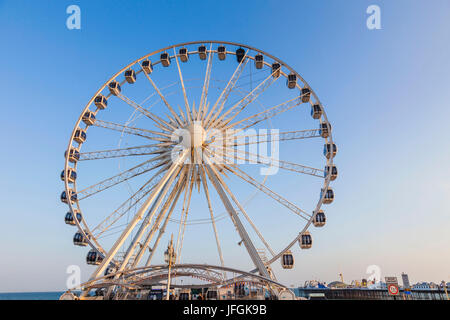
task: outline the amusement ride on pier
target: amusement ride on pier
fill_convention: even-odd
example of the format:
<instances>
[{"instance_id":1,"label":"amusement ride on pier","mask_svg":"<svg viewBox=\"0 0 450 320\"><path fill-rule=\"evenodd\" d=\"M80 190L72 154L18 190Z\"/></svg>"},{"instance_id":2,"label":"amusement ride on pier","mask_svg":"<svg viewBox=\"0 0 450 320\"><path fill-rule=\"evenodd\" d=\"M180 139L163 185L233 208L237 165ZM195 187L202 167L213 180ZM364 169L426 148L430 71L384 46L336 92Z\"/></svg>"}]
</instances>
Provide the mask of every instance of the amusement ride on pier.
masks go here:
<instances>
[{"instance_id":1,"label":"amusement ride on pier","mask_svg":"<svg viewBox=\"0 0 450 320\"><path fill-rule=\"evenodd\" d=\"M332 131L323 106L315 93L297 72L279 59L263 51L246 45L220 41L199 41L173 45L153 52L134 61L116 73L94 94L75 123L65 155L65 165L61 175L65 187L60 200L69 206L64 222L77 228L73 241L75 246L89 247L85 262L96 267L89 280L77 287L82 292L78 297L69 290L60 299L89 299L94 291L98 299L147 299L155 288L167 288L162 298L190 299L192 290L202 290L206 299L262 298L293 299L292 292L277 280L273 268L276 261L284 269L292 269L294 265L294 249L297 242L302 250L312 247L311 226L318 228L325 226L326 218L322 205L331 203L335 197L329 183L337 178L337 167L332 163L337 150L332 138ZM314 192L304 197L311 201L309 208L301 207L267 186L268 181L279 176L269 172L275 168L297 181L293 186ZM183 262L181 256L187 226L198 229L203 225L210 225L214 236L209 242L205 230L195 232L191 238L195 243L188 253L190 259L203 261L211 242L217 249L219 264ZM278 204L275 217L264 217L264 209L245 209L255 195ZM239 255L232 260L241 262L243 251L248 254L252 266L245 270L225 265L224 254ZM275 153L262 152L268 145L279 145L282 155L303 156L308 165L282 159ZM288 215L295 232L290 239L288 228L266 225L286 219ZM257 226L262 226L279 249L274 250ZM222 241L230 239L235 247L223 245ZM241 197L250 190L250 197L244 202ZM280 130L268 130L275 123ZM257 249L256 243L265 249Z\"/></svg>"}]
</instances>

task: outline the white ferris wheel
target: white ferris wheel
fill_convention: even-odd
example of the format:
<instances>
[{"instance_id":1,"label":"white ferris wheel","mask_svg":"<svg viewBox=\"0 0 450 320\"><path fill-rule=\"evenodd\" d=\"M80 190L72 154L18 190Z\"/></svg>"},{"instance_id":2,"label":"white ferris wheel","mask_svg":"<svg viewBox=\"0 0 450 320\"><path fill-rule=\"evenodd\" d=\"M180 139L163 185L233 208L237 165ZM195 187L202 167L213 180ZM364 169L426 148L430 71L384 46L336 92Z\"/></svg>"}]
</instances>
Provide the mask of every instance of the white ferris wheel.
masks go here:
<instances>
[{"instance_id":1,"label":"white ferris wheel","mask_svg":"<svg viewBox=\"0 0 450 320\"><path fill-rule=\"evenodd\" d=\"M64 223L77 227L72 243L89 248L85 262L95 266L91 278L82 287L84 295L93 288L102 288L110 298L129 297L130 292L173 281L172 286L183 288L235 286L238 281L264 285L269 288L284 287L277 281L274 268L292 269L294 265L294 252L311 248L313 228L324 227L326 218L323 206L333 201L334 193L329 183L337 178L337 167L332 163L337 150L332 138L332 131L323 106L314 91L296 71L276 57L247 45L221 41L196 41L169 46L146 55L125 66L101 86L82 111L74 126L65 155L65 165L61 175L65 187L60 200L69 206ZM168 258L166 245L173 237L173 255Z\"/></svg>"}]
</instances>

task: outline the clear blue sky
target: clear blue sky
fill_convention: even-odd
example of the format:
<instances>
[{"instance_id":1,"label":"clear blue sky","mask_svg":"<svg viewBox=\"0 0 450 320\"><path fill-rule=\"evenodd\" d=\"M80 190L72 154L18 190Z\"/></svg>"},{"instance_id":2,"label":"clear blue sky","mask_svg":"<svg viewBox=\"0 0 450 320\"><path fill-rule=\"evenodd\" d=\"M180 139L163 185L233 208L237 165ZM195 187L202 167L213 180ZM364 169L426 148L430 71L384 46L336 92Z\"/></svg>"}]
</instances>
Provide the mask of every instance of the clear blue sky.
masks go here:
<instances>
[{"instance_id":1,"label":"clear blue sky","mask_svg":"<svg viewBox=\"0 0 450 320\"><path fill-rule=\"evenodd\" d=\"M65 289L67 265L81 264L84 280L92 270L84 265L85 253L71 244L73 232L61 221L66 209L57 199L62 189L59 173L63 165L63 153L75 121L83 107L98 87L122 66L147 53L170 44L193 40L214 39L244 43L267 51L288 63L304 77L318 94L333 124L334 136L340 148L337 161L341 175L334 185L338 197L329 210L328 224L320 233L313 249L299 256L296 269L278 277L286 283L298 285L309 279L332 281L342 272L346 281L364 278L367 265L380 265L383 277L408 272L412 282L449 280L450 208L448 201L450 190L450 156L448 122L450 114L450 3L444 0L424 1L146 1L74 1L0 1L0 71L1 108L0 129L3 144L0 171L1 214L0 233L0 291L41 291ZM80 5L82 15L82 30L66 29L66 7L71 4ZM366 25L366 9L371 3L381 6L381 30L367 30Z\"/></svg>"}]
</instances>

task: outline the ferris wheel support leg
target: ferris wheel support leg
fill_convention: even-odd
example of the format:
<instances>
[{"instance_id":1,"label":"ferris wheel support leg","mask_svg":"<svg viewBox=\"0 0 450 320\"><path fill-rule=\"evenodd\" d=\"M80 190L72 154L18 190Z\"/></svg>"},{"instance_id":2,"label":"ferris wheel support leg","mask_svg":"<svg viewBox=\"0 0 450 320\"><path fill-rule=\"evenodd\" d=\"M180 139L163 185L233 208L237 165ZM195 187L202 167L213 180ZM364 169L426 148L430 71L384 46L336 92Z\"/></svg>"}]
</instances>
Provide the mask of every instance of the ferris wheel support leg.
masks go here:
<instances>
[{"instance_id":1,"label":"ferris wheel support leg","mask_svg":"<svg viewBox=\"0 0 450 320\"><path fill-rule=\"evenodd\" d=\"M177 184L170 193L169 197L163 206L156 220L154 225L146 237L144 242L138 252L138 253L131 266L131 268L135 268L141 259L144 254L146 249L153 238L163 217L166 213L170 205L173 201L178 191L182 187L183 181L184 183L185 170L183 170Z\"/></svg>"},{"instance_id":2,"label":"ferris wheel support leg","mask_svg":"<svg viewBox=\"0 0 450 320\"><path fill-rule=\"evenodd\" d=\"M206 177L204 170L202 168L201 172L204 191L210 213L211 220L215 237L217 247L221 264L222 267L224 267L224 261L222 252L220 242L218 235L214 216L209 193ZM225 273L223 273L224 279L225 277Z\"/></svg>"},{"instance_id":3,"label":"ferris wheel support leg","mask_svg":"<svg viewBox=\"0 0 450 320\"><path fill-rule=\"evenodd\" d=\"M167 215L163 225L160 230L158 234L158 236L152 248L149 256L145 264L145 266L149 266L152 258L161 238L165 231L165 229L170 218L175 208L178 201L179 197L185 188L186 184L187 183L183 183L181 187L178 190L174 200Z\"/></svg>"},{"instance_id":4,"label":"ferris wheel support leg","mask_svg":"<svg viewBox=\"0 0 450 320\"><path fill-rule=\"evenodd\" d=\"M185 159L188 154L187 152L183 152L172 166L168 170L164 176L147 199L144 204L140 209L135 215L132 220L128 225L119 238L112 247L102 262L91 276L90 280L93 280L97 278L104 272L106 268L117 253L125 241L129 236L140 220L142 220L144 214L150 206L165 184L167 182L174 172ZM85 297L88 293L85 289L80 296Z\"/></svg>"},{"instance_id":5,"label":"ferris wheel support leg","mask_svg":"<svg viewBox=\"0 0 450 320\"><path fill-rule=\"evenodd\" d=\"M173 173L168 182L164 185L161 191L153 203L145 218L143 222L139 228L128 249L127 250L123 260L117 271L122 271L126 267L138 244L145 231L150 224L156 211L159 207L161 203L164 198L177 174L178 173Z\"/></svg>"},{"instance_id":6,"label":"ferris wheel support leg","mask_svg":"<svg viewBox=\"0 0 450 320\"><path fill-rule=\"evenodd\" d=\"M271 278L264 264L256 250L250 238L238 216L234 208L226 194L222 186L223 182L216 172L214 168L210 164L205 166L208 174L211 181L218 193L235 226L253 262L261 275L269 279Z\"/></svg>"},{"instance_id":7,"label":"ferris wheel support leg","mask_svg":"<svg viewBox=\"0 0 450 320\"><path fill-rule=\"evenodd\" d=\"M194 165L190 165L190 171L188 175L191 177L189 183L189 187L186 188L185 196L183 206L181 213L181 217L179 226L177 239L175 249L176 258L175 262L176 264L180 263L180 259L183 242L186 223L187 218L190 208L190 203L191 201L194 182L195 172L196 170Z\"/></svg>"},{"instance_id":8,"label":"ferris wheel support leg","mask_svg":"<svg viewBox=\"0 0 450 320\"><path fill-rule=\"evenodd\" d=\"M159 207L167 192L174 180L178 173L177 171L170 177L169 181L165 183L162 191L158 195L151 207L139 229L132 241L127 250L124 258L120 266L117 271L119 272L125 269L130 259L135 251L138 244L142 236L147 228L150 224L156 211ZM105 296L108 298L110 297L116 286L110 286ZM114 279L118 279L120 276L120 274L114 277ZM128 293L125 293L125 300Z\"/></svg>"},{"instance_id":9,"label":"ferris wheel support leg","mask_svg":"<svg viewBox=\"0 0 450 320\"><path fill-rule=\"evenodd\" d=\"M234 195L230 192L231 191L227 188L228 193L237 206L238 208L243 214L246 219L265 246L273 256L275 255L274 251L272 249L260 232L259 230L253 222L246 212L243 207ZM233 172L232 169L227 166L226 167L229 171Z\"/></svg>"}]
</instances>

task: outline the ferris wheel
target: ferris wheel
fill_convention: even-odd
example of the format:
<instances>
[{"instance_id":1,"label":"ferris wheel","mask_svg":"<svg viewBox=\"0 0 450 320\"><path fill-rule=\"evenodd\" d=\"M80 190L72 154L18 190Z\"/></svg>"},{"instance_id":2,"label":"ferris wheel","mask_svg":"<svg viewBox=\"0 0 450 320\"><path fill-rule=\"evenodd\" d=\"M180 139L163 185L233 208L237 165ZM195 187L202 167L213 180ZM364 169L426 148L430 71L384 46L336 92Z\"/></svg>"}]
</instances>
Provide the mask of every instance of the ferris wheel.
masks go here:
<instances>
[{"instance_id":1,"label":"ferris wheel","mask_svg":"<svg viewBox=\"0 0 450 320\"><path fill-rule=\"evenodd\" d=\"M296 71L276 57L247 45L221 41L197 41L174 45L155 51L128 64L102 85L90 100L75 123L65 155L65 165L61 175L65 188L60 198L69 207L64 223L77 227L73 240L74 245L88 248L86 263L96 266L88 283L97 285L128 276L127 285L134 286L152 272L160 277L165 263L158 264L165 250L164 239L175 235L173 265L180 275L190 275L217 285L231 282L237 278L226 278L225 273L238 274L238 269L227 267L226 254L232 256L236 248L222 242L229 239L248 255L251 268L241 272L240 279L255 276L255 280L277 284L273 268L276 261L282 269L293 269L296 244L302 249L311 249L313 228L324 227L326 220L323 205L332 203L335 196L330 184L338 175L333 159L338 149L332 140L332 128L322 105L314 91ZM191 260L204 259L202 252L207 243L203 240L207 231L212 234L207 244L214 244L218 262L207 269L204 265L183 262L181 253L187 250L185 233L188 228L195 228L188 253ZM281 191L276 190L282 181L290 186ZM283 229L272 232L278 221ZM266 238L262 229L272 235ZM303 203L288 196L298 197Z\"/></svg>"}]
</instances>

